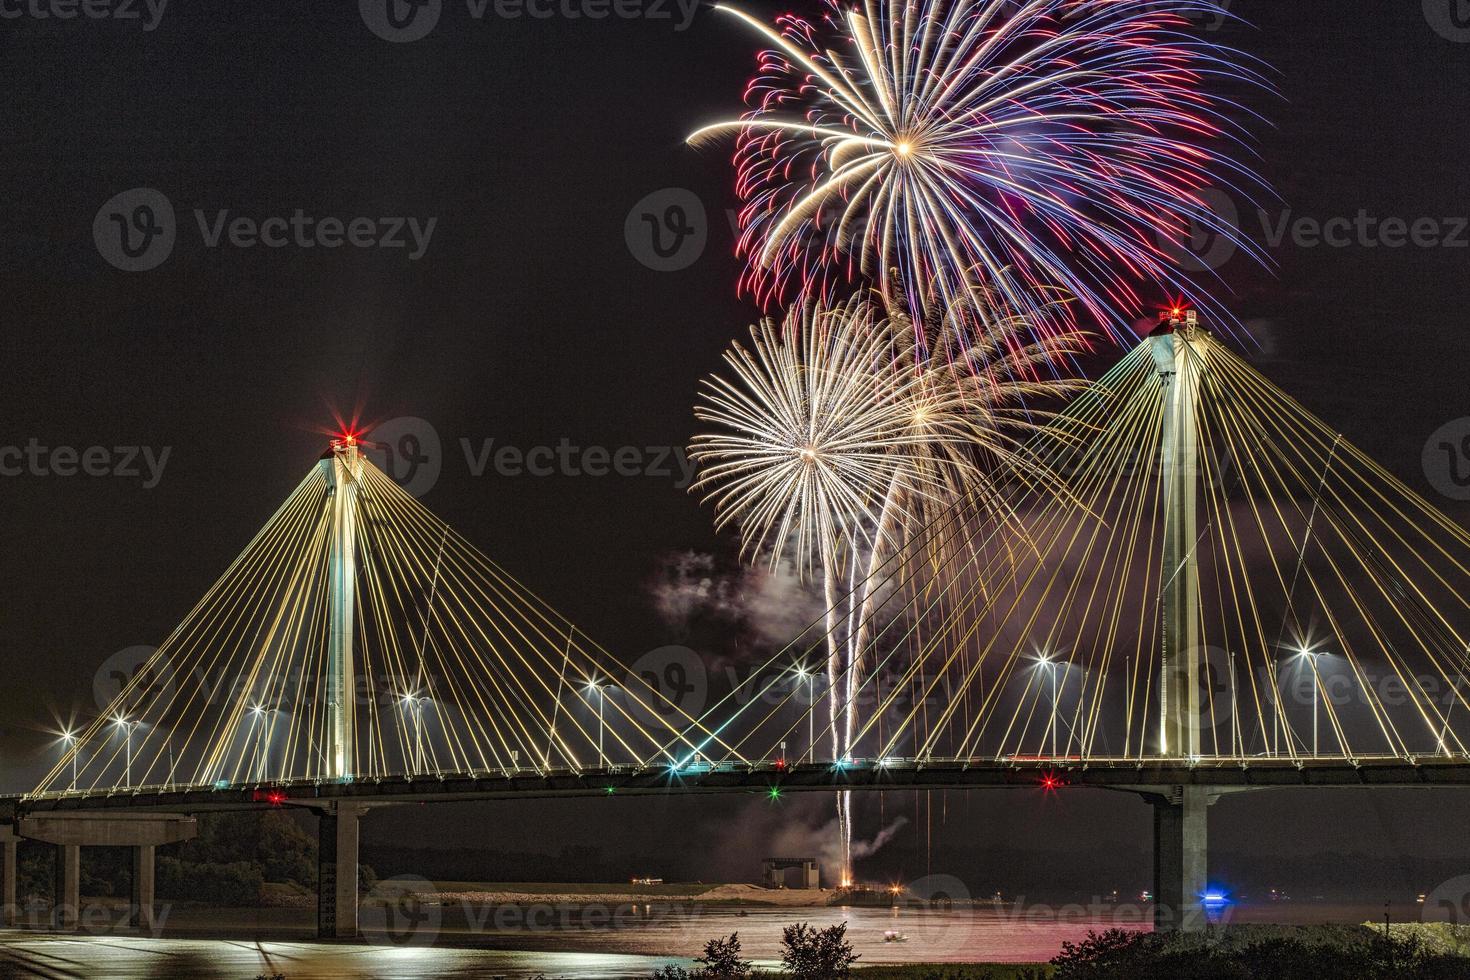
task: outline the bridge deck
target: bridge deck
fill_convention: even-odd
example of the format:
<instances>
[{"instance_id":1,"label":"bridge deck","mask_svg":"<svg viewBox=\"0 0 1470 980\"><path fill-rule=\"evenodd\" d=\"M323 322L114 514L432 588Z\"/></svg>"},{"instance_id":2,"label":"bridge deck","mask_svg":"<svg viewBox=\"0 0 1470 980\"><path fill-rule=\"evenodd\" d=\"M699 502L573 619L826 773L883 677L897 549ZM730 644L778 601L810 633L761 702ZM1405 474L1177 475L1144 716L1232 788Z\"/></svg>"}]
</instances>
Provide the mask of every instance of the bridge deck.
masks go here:
<instances>
[{"instance_id":1,"label":"bridge deck","mask_svg":"<svg viewBox=\"0 0 1470 980\"><path fill-rule=\"evenodd\" d=\"M828 763L782 764L769 762L646 768L629 766L544 772L528 770L364 778L348 782L292 781L233 786L187 787L157 786L0 797L0 810L29 813L164 809L191 812L321 804L333 801L408 802L687 793L741 793L917 790L991 788L1086 787L1148 791L1193 784L1231 790L1282 787L1470 787L1470 758L1436 757L1417 760L1377 756L1373 758L1233 759L1168 760L1035 758L992 760L856 760L839 766Z\"/></svg>"}]
</instances>

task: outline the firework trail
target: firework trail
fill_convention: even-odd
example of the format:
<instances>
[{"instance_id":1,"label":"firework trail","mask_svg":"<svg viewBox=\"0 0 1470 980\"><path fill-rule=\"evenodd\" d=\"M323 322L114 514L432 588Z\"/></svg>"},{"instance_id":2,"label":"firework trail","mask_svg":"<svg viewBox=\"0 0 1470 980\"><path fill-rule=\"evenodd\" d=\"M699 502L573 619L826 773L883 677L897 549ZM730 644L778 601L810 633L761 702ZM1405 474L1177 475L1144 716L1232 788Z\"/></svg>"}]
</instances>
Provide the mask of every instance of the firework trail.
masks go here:
<instances>
[{"instance_id":1,"label":"firework trail","mask_svg":"<svg viewBox=\"0 0 1470 980\"><path fill-rule=\"evenodd\" d=\"M1198 23L1230 15L1217 0L941 0L843 5L834 1L817 24L786 14L771 28L739 10L722 6L770 43L746 92L747 114L705 127L689 136L692 144L734 133L741 233L738 248L748 264L741 287L765 306L801 297L828 297L845 284L865 276L919 321L934 308L954 317L977 285L987 290L991 300L969 312L1026 319L1040 336L1054 336L1071 328L1078 311L1055 300L1073 297L1102 328L1124 337L1143 303L1138 284L1169 290L1229 323L1229 317L1175 270L1170 252L1201 232L1226 236L1260 259L1262 253L1209 208L1206 188L1258 187L1259 179L1231 157L1245 133L1228 115L1244 111L1210 88L1266 84L1240 53L1200 40ZM969 327L983 333L996 325L990 320Z\"/></svg>"},{"instance_id":2,"label":"firework trail","mask_svg":"<svg viewBox=\"0 0 1470 980\"><path fill-rule=\"evenodd\" d=\"M1075 350L1064 337L1024 343L1013 337L1026 325L1017 319L979 345L966 342L938 317L916 327L903 313L886 311L874 300L854 298L837 307L813 306L789 315L781 327L768 320L752 328L751 347L735 343L725 357L732 376L707 378L696 416L722 431L697 436L690 451L701 472L694 487L714 503L719 528L734 523L741 531L744 558L791 563L806 579L820 578L827 607L828 735L835 760L853 753L857 700L875 599L872 584L884 559L906 546L906 528L921 526L962 493L993 501L985 475L997 462L1023 477L1030 471L1017 452L1018 440L1048 417L1024 403L1075 389L1077 383L1036 378L1037 368ZM837 800L845 882L851 870L851 800L845 792ZM931 357L917 357L921 342Z\"/></svg>"}]
</instances>

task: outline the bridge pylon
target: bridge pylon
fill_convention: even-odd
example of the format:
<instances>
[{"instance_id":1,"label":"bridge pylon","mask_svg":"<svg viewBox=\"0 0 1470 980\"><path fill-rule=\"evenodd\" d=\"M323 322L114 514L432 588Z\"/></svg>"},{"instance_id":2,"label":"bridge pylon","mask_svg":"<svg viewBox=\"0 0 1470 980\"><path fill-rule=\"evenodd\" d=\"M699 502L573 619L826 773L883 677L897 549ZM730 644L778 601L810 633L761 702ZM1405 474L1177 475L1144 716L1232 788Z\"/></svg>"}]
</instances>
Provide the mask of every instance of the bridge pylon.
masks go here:
<instances>
[{"instance_id":1,"label":"bridge pylon","mask_svg":"<svg viewBox=\"0 0 1470 980\"><path fill-rule=\"evenodd\" d=\"M1199 533L1198 508L1199 449L1198 404L1206 363L1199 346L1211 342L1195 311L1174 310L1164 315L1147 340L1162 387L1163 405L1159 453L1163 528L1160 608L1162 637L1159 696L1159 756L1197 758L1201 754ZM1209 795L1202 787L1182 786L1170 797L1147 797L1154 808L1155 929L1198 931L1206 926L1202 897L1207 888L1207 823Z\"/></svg>"},{"instance_id":2,"label":"bridge pylon","mask_svg":"<svg viewBox=\"0 0 1470 980\"><path fill-rule=\"evenodd\" d=\"M1207 333L1199 326L1196 311L1167 313L1148 340L1164 393L1160 453L1163 508L1163 549L1161 579L1162 638L1160 692L1160 756L1200 756L1200 610L1197 483L1200 471L1197 409L1205 363L1197 346L1210 341Z\"/></svg>"},{"instance_id":3,"label":"bridge pylon","mask_svg":"<svg viewBox=\"0 0 1470 980\"><path fill-rule=\"evenodd\" d=\"M348 780L353 777L355 764L355 678L353 648L354 641L357 540L357 493L363 477L363 462L357 439L349 436L334 440L319 462L330 490L331 532L328 563L329 617L326 684L326 701L328 720L325 751L326 775L334 780Z\"/></svg>"}]
</instances>

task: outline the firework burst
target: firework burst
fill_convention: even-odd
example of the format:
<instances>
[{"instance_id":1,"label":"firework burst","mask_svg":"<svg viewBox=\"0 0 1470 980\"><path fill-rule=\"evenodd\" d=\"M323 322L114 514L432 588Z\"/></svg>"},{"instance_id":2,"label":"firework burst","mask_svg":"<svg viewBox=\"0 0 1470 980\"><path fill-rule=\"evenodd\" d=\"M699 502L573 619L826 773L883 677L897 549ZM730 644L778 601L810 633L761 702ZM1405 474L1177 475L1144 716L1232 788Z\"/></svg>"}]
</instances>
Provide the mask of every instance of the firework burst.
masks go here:
<instances>
[{"instance_id":1,"label":"firework burst","mask_svg":"<svg viewBox=\"0 0 1470 980\"><path fill-rule=\"evenodd\" d=\"M1044 337L1069 330L1075 312L1055 300L1074 296L1097 322L1121 335L1144 304L1134 285L1146 281L1208 307L1213 304L1177 272L1170 254L1199 231L1225 235L1260 254L1208 206L1207 187L1259 184L1251 173L1228 156L1244 134L1227 116L1239 107L1207 90L1220 82L1264 83L1238 53L1199 40L1197 23L1229 14L1216 0L915 0L882 4L869 0L854 8L834 4L819 25L785 15L774 28L724 6L771 43L747 92L748 114L697 130L691 143L736 133L737 191L742 198L740 250L749 264L741 285L764 305L797 295L822 297L864 275L920 319L932 308L952 317L961 309L1024 319ZM966 298L979 286L990 295L983 306L967 306Z\"/></svg>"},{"instance_id":2,"label":"firework burst","mask_svg":"<svg viewBox=\"0 0 1470 980\"><path fill-rule=\"evenodd\" d=\"M834 759L852 753L858 693L874 615L875 587L885 562L925 536L919 532L963 497L1005 521L1009 516L985 476L997 468L1024 480L1034 473L1019 443L1049 416L1026 403L1069 392L1077 383L1046 378L1038 369L1074 350L1072 337L1023 342L1024 321L996 319L997 330L978 343L967 341L937 316L917 326L901 311L887 310L877 298L856 297L836 307L812 306L789 315L780 327L768 319L752 329L750 348L735 343L725 357L732 376L707 379L696 416L722 431L696 437L690 453L702 472L694 487L715 503L720 527L734 522L742 533L745 557L792 563L803 577L820 580L827 606L828 731ZM844 874L851 869L851 800L839 795L838 812Z\"/></svg>"},{"instance_id":3,"label":"firework burst","mask_svg":"<svg viewBox=\"0 0 1470 980\"><path fill-rule=\"evenodd\" d=\"M707 378L696 417L725 431L696 437L690 454L702 471L694 490L704 491L715 506L719 528L733 522L741 528L745 557L766 556L773 565L789 559L803 576L837 561L844 552L872 549L876 532L873 518L916 450L934 450L961 437L943 427L922 424L927 417L939 418L949 411L944 400L952 395L894 361L887 324L879 305L856 297L836 307L808 307L790 314L780 326L768 319L752 328L750 348L737 343L725 354L732 376ZM942 489L935 474L916 475L914 491L921 495Z\"/></svg>"}]
</instances>

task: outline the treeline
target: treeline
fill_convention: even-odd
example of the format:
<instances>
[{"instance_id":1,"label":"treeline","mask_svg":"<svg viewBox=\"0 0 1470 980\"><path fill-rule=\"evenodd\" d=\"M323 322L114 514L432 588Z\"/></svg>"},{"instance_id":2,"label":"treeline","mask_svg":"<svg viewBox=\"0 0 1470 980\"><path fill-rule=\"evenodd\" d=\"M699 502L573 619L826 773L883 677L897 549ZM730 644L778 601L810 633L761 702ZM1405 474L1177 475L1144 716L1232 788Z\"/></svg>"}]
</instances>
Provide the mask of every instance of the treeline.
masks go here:
<instances>
[{"instance_id":1,"label":"treeline","mask_svg":"<svg viewBox=\"0 0 1470 980\"><path fill-rule=\"evenodd\" d=\"M314 891L317 883L317 839L302 824L303 817L284 811L267 811L203 814L198 817L199 835L193 840L157 849L157 896L162 900L200 901L218 905L250 906L264 903L268 884L279 884ZM131 889L131 852L129 848L82 848L81 891L85 897L127 896ZM53 889L55 849L39 843L21 842L18 888L22 897L50 899ZM369 888L376 878L370 866L362 866L362 885Z\"/></svg>"}]
</instances>

